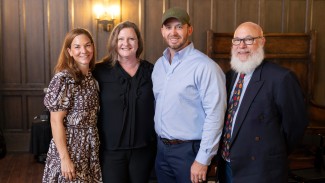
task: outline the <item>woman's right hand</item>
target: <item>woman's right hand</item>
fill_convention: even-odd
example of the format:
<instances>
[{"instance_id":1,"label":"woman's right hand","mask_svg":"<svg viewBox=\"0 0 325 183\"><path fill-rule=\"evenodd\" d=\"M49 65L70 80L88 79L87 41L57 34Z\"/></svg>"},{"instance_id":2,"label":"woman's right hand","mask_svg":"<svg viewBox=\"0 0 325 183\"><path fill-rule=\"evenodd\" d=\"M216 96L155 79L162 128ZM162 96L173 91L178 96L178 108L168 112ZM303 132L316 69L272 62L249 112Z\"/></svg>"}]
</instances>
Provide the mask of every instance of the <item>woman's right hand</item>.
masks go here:
<instances>
[{"instance_id":1,"label":"woman's right hand","mask_svg":"<svg viewBox=\"0 0 325 183\"><path fill-rule=\"evenodd\" d=\"M74 165L70 158L64 158L66 159L61 159L61 170L63 177L64 177L68 180L71 181L75 179L76 179L76 174Z\"/></svg>"},{"instance_id":2,"label":"woman's right hand","mask_svg":"<svg viewBox=\"0 0 325 183\"><path fill-rule=\"evenodd\" d=\"M63 177L70 181L74 180L76 178L76 174L74 164L71 159L68 151L68 147L66 137L66 130L64 124L64 117L66 116L67 112L68 111L57 111L55 112L51 112L51 125L53 138L59 154L61 162L61 172Z\"/></svg>"}]
</instances>

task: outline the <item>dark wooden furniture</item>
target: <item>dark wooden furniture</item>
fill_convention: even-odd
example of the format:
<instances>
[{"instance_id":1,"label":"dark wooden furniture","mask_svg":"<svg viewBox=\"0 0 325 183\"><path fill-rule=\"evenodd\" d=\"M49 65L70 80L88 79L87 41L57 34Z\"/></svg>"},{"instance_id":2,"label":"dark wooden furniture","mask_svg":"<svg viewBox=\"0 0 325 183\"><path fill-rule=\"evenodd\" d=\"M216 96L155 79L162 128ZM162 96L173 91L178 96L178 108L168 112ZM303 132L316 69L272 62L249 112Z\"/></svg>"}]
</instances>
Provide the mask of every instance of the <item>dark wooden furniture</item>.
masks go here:
<instances>
[{"instance_id":1,"label":"dark wooden furniture","mask_svg":"<svg viewBox=\"0 0 325 183\"><path fill-rule=\"evenodd\" d=\"M291 165L289 171L289 176L292 180L296 180L299 183L316 183L325 182L325 173L324 150L324 136L319 134L305 134L304 138L300 147L297 147L294 153L289 158ZM291 166L295 164L299 166ZM300 153L300 156L296 156ZM305 161L310 160L312 161Z\"/></svg>"},{"instance_id":2,"label":"dark wooden furniture","mask_svg":"<svg viewBox=\"0 0 325 183\"><path fill-rule=\"evenodd\" d=\"M317 66L315 54L316 48L316 31L312 30L308 34L302 33L268 33L264 35L266 41L264 49L265 51L265 58L292 70L297 76L301 85L305 96L309 118L309 125L306 133L321 134L325 134L325 106L317 105L313 99L315 68ZM207 30L207 55L218 63L225 73L230 69L230 65L231 41L234 33L216 33L211 30Z\"/></svg>"}]
</instances>

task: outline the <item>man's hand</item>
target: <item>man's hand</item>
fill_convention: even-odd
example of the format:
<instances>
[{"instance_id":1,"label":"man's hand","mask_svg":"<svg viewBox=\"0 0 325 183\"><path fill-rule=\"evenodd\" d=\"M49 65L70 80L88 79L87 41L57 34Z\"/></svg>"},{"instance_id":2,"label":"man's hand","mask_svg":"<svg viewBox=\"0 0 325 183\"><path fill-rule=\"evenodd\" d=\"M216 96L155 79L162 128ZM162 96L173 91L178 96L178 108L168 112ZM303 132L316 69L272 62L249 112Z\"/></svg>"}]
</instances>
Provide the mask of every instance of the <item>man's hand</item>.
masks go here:
<instances>
[{"instance_id":1,"label":"man's hand","mask_svg":"<svg viewBox=\"0 0 325 183\"><path fill-rule=\"evenodd\" d=\"M206 181L206 177L208 166L206 165L204 165L196 161L195 160L191 167L191 179L192 183L199 183L205 181Z\"/></svg>"}]
</instances>

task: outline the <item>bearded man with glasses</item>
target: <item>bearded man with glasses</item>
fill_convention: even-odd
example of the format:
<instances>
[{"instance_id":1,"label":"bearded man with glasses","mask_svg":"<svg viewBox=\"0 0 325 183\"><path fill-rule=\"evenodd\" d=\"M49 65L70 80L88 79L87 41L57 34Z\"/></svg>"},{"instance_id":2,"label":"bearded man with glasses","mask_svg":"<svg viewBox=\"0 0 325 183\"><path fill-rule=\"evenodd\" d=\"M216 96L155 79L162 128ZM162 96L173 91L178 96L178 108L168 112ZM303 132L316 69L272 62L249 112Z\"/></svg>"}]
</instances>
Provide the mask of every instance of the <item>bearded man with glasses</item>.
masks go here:
<instances>
[{"instance_id":1,"label":"bearded man with glasses","mask_svg":"<svg viewBox=\"0 0 325 183\"><path fill-rule=\"evenodd\" d=\"M288 165L287 160L290 153L303 136L305 128L308 124L306 114L304 99L302 91L296 76L290 71L264 59L264 52L263 47L267 40L263 36L263 29L258 25L251 22L244 22L236 29L232 42L231 70L226 75L226 79L228 98L228 106L226 114L223 133L217 157L218 161L217 174L218 172L219 183L287 183Z\"/></svg>"}]
</instances>

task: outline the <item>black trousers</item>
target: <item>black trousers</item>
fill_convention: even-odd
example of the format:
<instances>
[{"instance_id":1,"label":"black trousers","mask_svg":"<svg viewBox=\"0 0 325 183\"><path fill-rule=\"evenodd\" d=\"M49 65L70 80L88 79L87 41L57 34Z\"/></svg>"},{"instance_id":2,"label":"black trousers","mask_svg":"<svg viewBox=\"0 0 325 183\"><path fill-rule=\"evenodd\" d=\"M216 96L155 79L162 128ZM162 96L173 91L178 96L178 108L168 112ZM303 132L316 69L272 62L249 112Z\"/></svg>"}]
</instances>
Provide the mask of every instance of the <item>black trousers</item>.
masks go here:
<instances>
[{"instance_id":1,"label":"black trousers","mask_svg":"<svg viewBox=\"0 0 325 183\"><path fill-rule=\"evenodd\" d=\"M219 182L220 183L232 183L232 172L230 162L225 161L221 156L218 162L218 170L217 175Z\"/></svg>"},{"instance_id":2,"label":"black trousers","mask_svg":"<svg viewBox=\"0 0 325 183\"><path fill-rule=\"evenodd\" d=\"M147 147L134 149L124 150L107 150L101 151L100 156L103 180L104 183L145 183L149 181L151 173L153 169L154 162L156 154L156 150L155 146L151 147Z\"/></svg>"}]
</instances>

